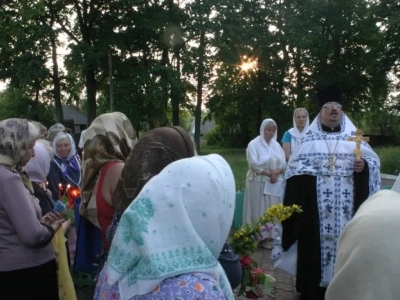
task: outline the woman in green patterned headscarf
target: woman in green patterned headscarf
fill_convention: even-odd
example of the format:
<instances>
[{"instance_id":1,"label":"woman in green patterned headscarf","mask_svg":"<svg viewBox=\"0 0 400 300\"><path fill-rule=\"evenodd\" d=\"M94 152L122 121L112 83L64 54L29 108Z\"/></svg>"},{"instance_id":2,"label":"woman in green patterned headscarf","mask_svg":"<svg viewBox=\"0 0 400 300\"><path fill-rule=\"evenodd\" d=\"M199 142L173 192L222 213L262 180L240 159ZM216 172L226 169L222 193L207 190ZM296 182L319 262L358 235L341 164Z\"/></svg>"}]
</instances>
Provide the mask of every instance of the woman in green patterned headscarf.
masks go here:
<instances>
[{"instance_id":1,"label":"woman in green patterned headscarf","mask_svg":"<svg viewBox=\"0 0 400 300\"><path fill-rule=\"evenodd\" d=\"M113 240L107 263L103 268L98 279L94 299L107 299L107 294L116 299L142 300L149 299L206 299L233 300L234 296L225 272L217 259L228 236L233 218L235 202L235 183L232 171L225 159L218 155L214 154L206 156L199 156L177 160L166 166L161 172L150 179L125 211L122 216Z\"/></svg>"}]
</instances>

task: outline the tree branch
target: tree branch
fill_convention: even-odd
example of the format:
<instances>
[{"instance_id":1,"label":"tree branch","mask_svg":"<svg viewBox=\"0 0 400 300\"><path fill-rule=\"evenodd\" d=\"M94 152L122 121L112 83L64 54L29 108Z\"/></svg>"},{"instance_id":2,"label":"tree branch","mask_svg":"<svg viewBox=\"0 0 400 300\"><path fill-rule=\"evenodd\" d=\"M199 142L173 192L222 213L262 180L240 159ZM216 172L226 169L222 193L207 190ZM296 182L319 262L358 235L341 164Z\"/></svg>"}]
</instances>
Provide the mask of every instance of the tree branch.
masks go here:
<instances>
[{"instance_id":1,"label":"tree branch","mask_svg":"<svg viewBox=\"0 0 400 300\"><path fill-rule=\"evenodd\" d=\"M78 0L74 0L74 5L76 9L78 17L78 19L82 35L84 40L86 39L86 35L85 24L82 15L82 11L79 4Z\"/></svg>"},{"instance_id":2,"label":"tree branch","mask_svg":"<svg viewBox=\"0 0 400 300\"><path fill-rule=\"evenodd\" d=\"M104 4L104 1L96 0L91 0L90 2L89 19L88 23L88 27L90 31L91 32L93 28L93 25L98 16L98 13L101 9ZM95 2L97 5L97 9L95 9Z\"/></svg>"},{"instance_id":3,"label":"tree branch","mask_svg":"<svg viewBox=\"0 0 400 300\"><path fill-rule=\"evenodd\" d=\"M56 16L57 22L60 26L62 31L65 33L73 40L78 44L81 44L82 42L67 28L66 27L57 16L57 18Z\"/></svg>"}]
</instances>

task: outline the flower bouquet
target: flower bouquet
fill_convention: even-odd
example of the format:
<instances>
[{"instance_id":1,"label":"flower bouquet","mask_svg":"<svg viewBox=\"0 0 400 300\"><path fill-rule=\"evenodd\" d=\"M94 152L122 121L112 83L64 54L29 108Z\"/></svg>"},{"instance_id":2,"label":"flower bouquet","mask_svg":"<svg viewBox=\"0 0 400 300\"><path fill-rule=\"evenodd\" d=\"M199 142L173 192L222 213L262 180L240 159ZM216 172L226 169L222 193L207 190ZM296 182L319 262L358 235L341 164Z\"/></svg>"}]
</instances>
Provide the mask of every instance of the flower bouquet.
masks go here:
<instances>
[{"instance_id":1,"label":"flower bouquet","mask_svg":"<svg viewBox=\"0 0 400 300\"><path fill-rule=\"evenodd\" d=\"M235 253L239 256L243 272L241 285L238 294L239 296L245 294L247 298L254 299L261 298L265 294L270 294L271 284L276 280L270 275L266 274L265 270L259 267L257 262L249 256L254 253L258 245L258 242L262 240L262 232L273 230L275 224L283 221L290 217L293 214L303 212L298 205L286 206L282 204L272 206L262 215L258 221L251 224L247 224L241 227L230 239L229 243Z\"/></svg>"}]
</instances>

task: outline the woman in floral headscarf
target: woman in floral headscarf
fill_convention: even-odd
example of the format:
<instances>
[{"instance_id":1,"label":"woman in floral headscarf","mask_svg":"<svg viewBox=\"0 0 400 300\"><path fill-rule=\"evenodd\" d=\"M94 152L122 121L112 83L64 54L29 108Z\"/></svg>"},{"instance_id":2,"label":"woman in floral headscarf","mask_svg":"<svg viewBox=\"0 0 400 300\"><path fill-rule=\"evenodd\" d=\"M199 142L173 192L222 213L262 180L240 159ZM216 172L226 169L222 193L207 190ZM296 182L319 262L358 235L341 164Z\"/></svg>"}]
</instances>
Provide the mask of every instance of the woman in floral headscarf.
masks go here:
<instances>
[{"instance_id":1,"label":"woman in floral headscarf","mask_svg":"<svg viewBox=\"0 0 400 300\"><path fill-rule=\"evenodd\" d=\"M112 220L114 210L112 201L112 197L126 159L137 141L136 133L129 119L123 114L118 112L104 114L96 118L86 132L84 143L84 157L82 167L83 171L82 198L82 202L80 208L81 215L87 218L96 226L101 229L103 241L103 245L106 245L106 240L105 233Z\"/></svg>"},{"instance_id":2,"label":"woman in floral headscarf","mask_svg":"<svg viewBox=\"0 0 400 300\"><path fill-rule=\"evenodd\" d=\"M126 300L157 299L234 299L231 287L224 271L217 259L229 233L233 218L235 202L235 184L232 171L227 162L220 156L215 154L178 160L170 164L145 184L141 191L122 216L113 241L107 263L104 267L97 283L94 299L122 299Z\"/></svg>"},{"instance_id":3,"label":"woman in floral headscarf","mask_svg":"<svg viewBox=\"0 0 400 300\"><path fill-rule=\"evenodd\" d=\"M0 200L0 289L2 299L30 299L34 298L51 300L58 299L57 270L54 251L51 241L55 233L64 221L59 213L48 213L43 218L38 200L34 197L31 183L27 175L23 172L22 167L35 155L34 146L38 135L38 131L33 124L24 119L8 119L0 122L0 189L2 193Z\"/></svg>"}]
</instances>

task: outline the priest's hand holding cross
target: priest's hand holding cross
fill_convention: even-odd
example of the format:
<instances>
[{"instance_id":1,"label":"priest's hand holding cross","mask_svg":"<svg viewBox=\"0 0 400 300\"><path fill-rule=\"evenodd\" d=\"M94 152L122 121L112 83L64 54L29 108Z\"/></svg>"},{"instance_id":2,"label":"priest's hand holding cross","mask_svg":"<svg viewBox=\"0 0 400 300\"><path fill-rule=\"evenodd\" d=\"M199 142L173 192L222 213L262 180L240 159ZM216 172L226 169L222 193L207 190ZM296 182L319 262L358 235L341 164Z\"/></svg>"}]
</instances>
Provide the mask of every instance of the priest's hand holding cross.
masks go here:
<instances>
[{"instance_id":1,"label":"priest's hand holding cross","mask_svg":"<svg viewBox=\"0 0 400 300\"><path fill-rule=\"evenodd\" d=\"M353 137L348 138L348 141L352 141L356 143L356 147L354 151L354 154L356 154L356 158L354 164L354 171L358 173L362 172L364 169L365 165L365 161L361 158L362 154L361 149L361 142L364 141L369 141L369 137L362 137L362 130L358 129L357 129L355 133L355 136Z\"/></svg>"}]
</instances>

